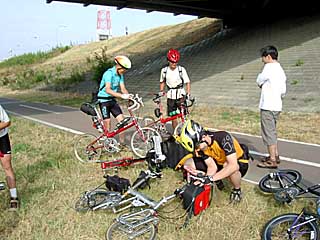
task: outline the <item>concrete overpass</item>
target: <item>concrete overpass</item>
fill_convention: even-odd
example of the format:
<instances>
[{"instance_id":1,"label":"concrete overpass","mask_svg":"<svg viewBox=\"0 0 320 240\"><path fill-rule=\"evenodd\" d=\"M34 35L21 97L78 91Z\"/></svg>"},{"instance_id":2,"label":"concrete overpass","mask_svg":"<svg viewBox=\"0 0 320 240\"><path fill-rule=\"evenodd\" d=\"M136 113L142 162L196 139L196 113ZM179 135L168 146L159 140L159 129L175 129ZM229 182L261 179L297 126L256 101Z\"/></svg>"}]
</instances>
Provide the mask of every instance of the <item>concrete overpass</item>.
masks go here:
<instances>
[{"instance_id":1,"label":"concrete overpass","mask_svg":"<svg viewBox=\"0 0 320 240\"><path fill-rule=\"evenodd\" d=\"M307 16L319 12L320 8L320 4L319 1L307 0L303 1L285 0L208 0L196 0L192 1L184 0L175 0L173 1L165 0L86 0L46 0L47 4L56 1L82 4L83 6L94 5L103 5L117 7L117 9L128 8L144 10L148 12L156 11L173 13L175 15L183 14L188 15L198 16L199 18L204 17L223 19L225 24L232 25L247 23L268 22L276 19L295 16Z\"/></svg>"}]
</instances>

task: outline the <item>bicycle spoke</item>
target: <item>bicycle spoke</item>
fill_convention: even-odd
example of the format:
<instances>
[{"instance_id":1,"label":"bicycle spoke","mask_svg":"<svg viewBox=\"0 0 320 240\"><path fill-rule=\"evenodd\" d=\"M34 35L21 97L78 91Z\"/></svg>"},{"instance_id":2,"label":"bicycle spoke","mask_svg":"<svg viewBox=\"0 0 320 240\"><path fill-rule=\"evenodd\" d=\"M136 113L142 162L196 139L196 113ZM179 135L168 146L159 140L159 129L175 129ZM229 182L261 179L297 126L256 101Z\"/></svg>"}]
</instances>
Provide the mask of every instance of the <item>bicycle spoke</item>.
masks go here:
<instances>
[{"instance_id":1,"label":"bicycle spoke","mask_svg":"<svg viewBox=\"0 0 320 240\"><path fill-rule=\"evenodd\" d=\"M97 162L100 158L102 150L102 146L99 141L96 141L97 137L91 134L84 134L79 136L74 145L74 152L77 159L82 162Z\"/></svg>"},{"instance_id":2,"label":"bicycle spoke","mask_svg":"<svg viewBox=\"0 0 320 240\"><path fill-rule=\"evenodd\" d=\"M146 128L148 127L140 129L142 130L143 136L137 131L132 135L131 142L131 147L133 151L137 156L142 158L146 156L147 152L153 147L153 143L152 138L154 136L159 136L160 138L160 134L155 130L151 128Z\"/></svg>"}]
</instances>

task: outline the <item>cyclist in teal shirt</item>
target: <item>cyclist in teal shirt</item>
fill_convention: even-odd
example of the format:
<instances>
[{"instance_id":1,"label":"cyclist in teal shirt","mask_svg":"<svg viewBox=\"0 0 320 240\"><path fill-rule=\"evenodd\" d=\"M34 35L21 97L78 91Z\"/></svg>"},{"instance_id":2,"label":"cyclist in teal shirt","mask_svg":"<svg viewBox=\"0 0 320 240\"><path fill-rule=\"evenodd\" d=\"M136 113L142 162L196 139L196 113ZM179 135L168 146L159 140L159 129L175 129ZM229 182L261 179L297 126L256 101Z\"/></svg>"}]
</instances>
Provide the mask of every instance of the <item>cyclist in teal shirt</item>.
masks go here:
<instances>
[{"instance_id":1,"label":"cyclist in teal shirt","mask_svg":"<svg viewBox=\"0 0 320 240\"><path fill-rule=\"evenodd\" d=\"M102 80L100 84L98 96L99 101L99 105L103 119L104 119L104 123L108 130L110 130L110 113L115 117L118 122L122 121L124 119L122 110L116 100L116 98L129 99L130 95L127 90L124 83L124 78L123 74L129 69L131 68L131 62L128 57L124 56L116 56L115 61L116 65L106 71L103 75ZM124 143L123 142L124 138L125 137L120 135L120 142ZM120 89L121 93L118 92Z\"/></svg>"}]
</instances>

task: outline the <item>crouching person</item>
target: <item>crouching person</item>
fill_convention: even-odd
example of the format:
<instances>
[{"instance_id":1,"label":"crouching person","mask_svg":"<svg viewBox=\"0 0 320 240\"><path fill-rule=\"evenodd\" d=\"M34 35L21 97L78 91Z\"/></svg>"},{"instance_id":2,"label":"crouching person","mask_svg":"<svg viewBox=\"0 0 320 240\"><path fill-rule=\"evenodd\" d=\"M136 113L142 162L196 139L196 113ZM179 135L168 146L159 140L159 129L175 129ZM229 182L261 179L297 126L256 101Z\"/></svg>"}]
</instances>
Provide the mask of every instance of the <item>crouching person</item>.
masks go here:
<instances>
[{"instance_id":1,"label":"crouching person","mask_svg":"<svg viewBox=\"0 0 320 240\"><path fill-rule=\"evenodd\" d=\"M246 173L248 169L248 164L249 160L243 159L244 152L239 143L231 134L225 131L208 131L203 129L200 124L197 123L192 120L187 120L181 130L180 136L178 136L178 140L186 150L193 153L193 158L187 159L184 165L192 174L196 174L200 171L205 173L207 175L212 177L212 180L216 182L217 186L220 190L223 188L223 184L222 179L228 178L233 186L233 189L230 195L230 202L240 202L242 198L241 185L241 179Z\"/></svg>"}]
</instances>

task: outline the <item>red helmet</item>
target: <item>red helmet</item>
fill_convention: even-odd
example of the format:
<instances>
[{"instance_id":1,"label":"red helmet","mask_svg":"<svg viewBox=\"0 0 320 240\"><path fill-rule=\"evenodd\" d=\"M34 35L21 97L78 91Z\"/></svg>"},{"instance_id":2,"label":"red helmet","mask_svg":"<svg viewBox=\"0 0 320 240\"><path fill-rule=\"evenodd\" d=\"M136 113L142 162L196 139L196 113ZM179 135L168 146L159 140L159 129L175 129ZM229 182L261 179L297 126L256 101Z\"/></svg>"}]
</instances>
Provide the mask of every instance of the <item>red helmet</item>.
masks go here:
<instances>
[{"instance_id":1,"label":"red helmet","mask_svg":"<svg viewBox=\"0 0 320 240\"><path fill-rule=\"evenodd\" d=\"M171 62L176 63L178 62L180 58L180 54L178 50L174 49L170 49L167 54L167 60Z\"/></svg>"}]
</instances>

